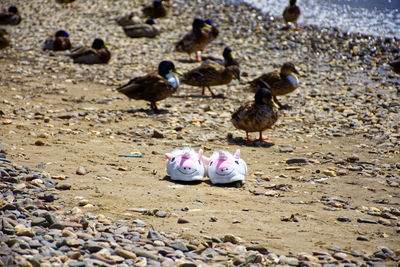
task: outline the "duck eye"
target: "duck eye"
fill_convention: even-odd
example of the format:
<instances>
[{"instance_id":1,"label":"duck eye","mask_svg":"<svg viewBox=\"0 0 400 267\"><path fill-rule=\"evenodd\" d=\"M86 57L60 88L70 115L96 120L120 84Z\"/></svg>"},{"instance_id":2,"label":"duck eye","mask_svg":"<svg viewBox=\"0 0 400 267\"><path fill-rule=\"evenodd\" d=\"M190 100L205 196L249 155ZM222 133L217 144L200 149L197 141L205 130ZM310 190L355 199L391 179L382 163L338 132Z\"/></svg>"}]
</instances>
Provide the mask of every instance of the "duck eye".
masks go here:
<instances>
[{"instance_id":1,"label":"duck eye","mask_svg":"<svg viewBox=\"0 0 400 267\"><path fill-rule=\"evenodd\" d=\"M175 161L175 157L174 156L171 160L171 163Z\"/></svg>"},{"instance_id":2,"label":"duck eye","mask_svg":"<svg viewBox=\"0 0 400 267\"><path fill-rule=\"evenodd\" d=\"M238 166L239 165L239 161L237 160L235 160L235 162Z\"/></svg>"}]
</instances>

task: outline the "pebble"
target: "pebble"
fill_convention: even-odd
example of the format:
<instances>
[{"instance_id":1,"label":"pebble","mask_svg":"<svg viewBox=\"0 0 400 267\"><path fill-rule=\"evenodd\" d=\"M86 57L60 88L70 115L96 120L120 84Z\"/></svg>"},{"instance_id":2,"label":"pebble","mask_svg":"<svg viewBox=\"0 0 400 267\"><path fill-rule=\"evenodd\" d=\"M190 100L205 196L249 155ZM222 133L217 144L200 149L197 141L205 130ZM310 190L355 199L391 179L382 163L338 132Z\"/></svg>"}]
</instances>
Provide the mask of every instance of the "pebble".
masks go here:
<instances>
[{"instance_id":1,"label":"pebble","mask_svg":"<svg viewBox=\"0 0 400 267\"><path fill-rule=\"evenodd\" d=\"M309 161L305 158L289 158L291 159L287 159L286 162L288 164L307 164L308 162Z\"/></svg>"},{"instance_id":2,"label":"pebble","mask_svg":"<svg viewBox=\"0 0 400 267\"><path fill-rule=\"evenodd\" d=\"M79 166L76 171L76 174L81 175L86 175L87 173L87 171L85 167L83 166Z\"/></svg>"}]
</instances>

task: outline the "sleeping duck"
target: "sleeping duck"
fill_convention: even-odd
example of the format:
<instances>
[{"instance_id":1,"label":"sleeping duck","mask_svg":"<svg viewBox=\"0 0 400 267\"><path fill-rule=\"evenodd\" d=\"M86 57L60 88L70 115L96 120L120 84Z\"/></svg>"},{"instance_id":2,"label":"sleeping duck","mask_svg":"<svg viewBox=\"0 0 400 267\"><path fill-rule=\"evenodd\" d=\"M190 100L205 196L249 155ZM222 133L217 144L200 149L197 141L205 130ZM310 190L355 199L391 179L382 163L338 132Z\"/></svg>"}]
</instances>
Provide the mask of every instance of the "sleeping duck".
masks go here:
<instances>
[{"instance_id":1,"label":"sleeping duck","mask_svg":"<svg viewBox=\"0 0 400 267\"><path fill-rule=\"evenodd\" d=\"M46 39L44 45L42 49L45 50L62 51L71 49L71 44L69 38L69 36L67 32L63 30L58 30L53 37L48 37L50 38Z\"/></svg>"},{"instance_id":2,"label":"sleeping duck","mask_svg":"<svg viewBox=\"0 0 400 267\"><path fill-rule=\"evenodd\" d=\"M223 53L223 59L211 56L202 56L202 60L206 63L213 62L215 62L223 66L227 67L233 65L239 66L240 65L238 61L233 57L231 47L228 46L224 48Z\"/></svg>"},{"instance_id":3,"label":"sleeping duck","mask_svg":"<svg viewBox=\"0 0 400 267\"><path fill-rule=\"evenodd\" d=\"M392 69L395 73L400 74L400 56L398 57L394 60L390 62L389 61L389 65L393 68Z\"/></svg>"},{"instance_id":4,"label":"sleeping duck","mask_svg":"<svg viewBox=\"0 0 400 267\"><path fill-rule=\"evenodd\" d=\"M135 12L132 12L120 17L114 18L111 20L115 20L119 26L124 26L122 27L129 26L139 24L141 23L140 19L136 17L133 17L134 13Z\"/></svg>"},{"instance_id":5,"label":"sleeping duck","mask_svg":"<svg viewBox=\"0 0 400 267\"><path fill-rule=\"evenodd\" d=\"M271 128L276 122L278 119L278 113L277 106L273 100L273 97L270 90L262 87L260 87L255 94L255 98L254 102L249 102L241 106L233 113L231 117L231 121L235 128L246 131L246 139L248 143L255 142L257 141L250 141L248 134L250 132L259 132L259 142L270 143L272 142L263 139L262 132L267 129Z\"/></svg>"},{"instance_id":6,"label":"sleeping duck","mask_svg":"<svg viewBox=\"0 0 400 267\"><path fill-rule=\"evenodd\" d=\"M205 63L198 67L190 71L183 74L182 82L189 85L202 87L202 95L206 94L205 93L205 87L207 87L213 97L224 97L221 95L215 95L211 90L210 86L214 86L227 84L231 82L235 78L240 80L240 71L238 66L233 65L226 67L214 62Z\"/></svg>"},{"instance_id":7,"label":"sleeping duck","mask_svg":"<svg viewBox=\"0 0 400 267\"><path fill-rule=\"evenodd\" d=\"M15 25L19 24L21 20L21 16L19 14L17 7L12 5L12 6L9 7L7 11L3 12L0 13L0 25Z\"/></svg>"},{"instance_id":8,"label":"sleeping duck","mask_svg":"<svg viewBox=\"0 0 400 267\"><path fill-rule=\"evenodd\" d=\"M8 34L6 30L2 28L0 28L0 49L3 49L7 47L8 45L9 47L10 41L8 37Z\"/></svg>"},{"instance_id":9,"label":"sleeping duck","mask_svg":"<svg viewBox=\"0 0 400 267\"><path fill-rule=\"evenodd\" d=\"M270 86L270 90L273 96L274 100L279 106L281 108L289 108L289 105L282 105L275 96L283 95L287 94L293 91L297 88L299 84L297 76L294 74L299 74L295 67L293 63L289 62L285 62L281 67L280 71L277 70L264 74L250 82L250 86L249 89L254 92L260 87L265 85L265 83Z\"/></svg>"},{"instance_id":10,"label":"sleeping duck","mask_svg":"<svg viewBox=\"0 0 400 267\"><path fill-rule=\"evenodd\" d=\"M175 51L180 52L186 52L189 56L189 60L192 61L191 56L192 53L196 53L196 61L202 61L198 54L198 52L203 50L210 41L210 33L211 25L207 23L203 20L198 18L195 18L192 24L192 30L188 33L177 43L175 47Z\"/></svg>"},{"instance_id":11,"label":"sleeping duck","mask_svg":"<svg viewBox=\"0 0 400 267\"><path fill-rule=\"evenodd\" d=\"M167 14L167 10L165 6L163 5L162 0L154 0L152 4L153 5L146 6L142 8L142 13L143 11L144 16L151 18L156 18L165 17Z\"/></svg>"},{"instance_id":12,"label":"sleeping duck","mask_svg":"<svg viewBox=\"0 0 400 267\"><path fill-rule=\"evenodd\" d=\"M297 23L297 21L300 15L300 9L296 4L296 0L290 0L290 5L285 8L283 12L283 17L286 24L286 29L289 29L288 23L290 22L295 24L296 28L296 30L298 30L300 29Z\"/></svg>"},{"instance_id":13,"label":"sleeping duck","mask_svg":"<svg viewBox=\"0 0 400 267\"><path fill-rule=\"evenodd\" d=\"M91 64L101 64L108 63L111 57L111 54L105 46L104 42L101 38L96 38L93 42L91 47L80 47L75 49L68 54L73 60L74 63Z\"/></svg>"},{"instance_id":14,"label":"sleeping duck","mask_svg":"<svg viewBox=\"0 0 400 267\"><path fill-rule=\"evenodd\" d=\"M129 37L133 38L148 37L152 38L156 36L160 33L160 30L155 23L153 19L150 19L146 20L145 24L136 25L128 26L123 28L126 35Z\"/></svg>"},{"instance_id":15,"label":"sleeping duck","mask_svg":"<svg viewBox=\"0 0 400 267\"><path fill-rule=\"evenodd\" d=\"M150 102L150 106L153 111L158 111L156 104L156 102L164 99L170 96L175 93L179 85L179 80L172 72L178 73L172 61L162 61L159 65L158 69L158 73L151 73L144 76L137 77L131 80L126 84L118 88L117 87L117 91L124 94L130 98L138 100L145 100Z\"/></svg>"}]
</instances>

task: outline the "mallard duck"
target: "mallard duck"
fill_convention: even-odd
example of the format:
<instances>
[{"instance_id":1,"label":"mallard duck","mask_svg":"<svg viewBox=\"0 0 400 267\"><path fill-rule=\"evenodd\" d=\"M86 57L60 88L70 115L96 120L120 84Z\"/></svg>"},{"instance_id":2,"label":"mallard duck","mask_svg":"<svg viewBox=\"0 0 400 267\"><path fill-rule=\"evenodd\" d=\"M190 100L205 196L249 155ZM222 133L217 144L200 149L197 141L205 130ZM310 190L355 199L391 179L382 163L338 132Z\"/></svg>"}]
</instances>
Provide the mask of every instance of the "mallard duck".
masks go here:
<instances>
[{"instance_id":1,"label":"mallard duck","mask_svg":"<svg viewBox=\"0 0 400 267\"><path fill-rule=\"evenodd\" d=\"M96 38L93 42L91 47L81 47L77 48L70 53L69 55L73 60L74 63L93 64L99 64L108 63L111 57L111 54L105 46L104 42L101 38Z\"/></svg>"},{"instance_id":2,"label":"mallard duck","mask_svg":"<svg viewBox=\"0 0 400 267\"><path fill-rule=\"evenodd\" d=\"M294 74L299 74L295 67L293 63L289 62L285 62L282 66L280 70L281 71L277 70L264 74L250 82L250 90L254 92L261 86L265 86L265 83L269 85L271 89L270 90L273 96L275 102L282 108L288 108L288 105L282 105L275 96L283 95L287 94L293 91L297 88L299 84L297 76Z\"/></svg>"},{"instance_id":3,"label":"mallard duck","mask_svg":"<svg viewBox=\"0 0 400 267\"><path fill-rule=\"evenodd\" d=\"M0 25L15 25L19 24L21 20L21 16L19 14L17 7L12 5L12 6L9 7L7 11L3 12L0 13Z\"/></svg>"},{"instance_id":4,"label":"mallard duck","mask_svg":"<svg viewBox=\"0 0 400 267\"><path fill-rule=\"evenodd\" d=\"M283 12L283 17L286 24L286 29L288 29L289 28L288 23L291 22L295 24L296 28L296 30L298 30L300 29L297 23L297 21L300 15L300 9L296 4L296 0L290 0L290 5L285 8Z\"/></svg>"},{"instance_id":5,"label":"mallard duck","mask_svg":"<svg viewBox=\"0 0 400 267\"><path fill-rule=\"evenodd\" d=\"M254 102L249 102L241 106L232 114L231 119L232 124L238 129L246 131L246 139L248 143L253 142L249 140L248 132L259 132L259 142L271 143L263 139L262 132L267 129L271 128L276 122L278 119L278 112L276 103L273 101L273 97L270 90L262 87L256 91Z\"/></svg>"},{"instance_id":6,"label":"mallard duck","mask_svg":"<svg viewBox=\"0 0 400 267\"><path fill-rule=\"evenodd\" d=\"M182 82L189 85L202 87L202 96L205 92L205 87L207 87L213 97L217 97L221 95L215 95L211 90L210 86L214 86L227 84L231 82L233 78L240 80L240 71L238 66L234 65L226 67L214 62L209 62L211 63L206 63L190 71L183 74Z\"/></svg>"},{"instance_id":7,"label":"mallard duck","mask_svg":"<svg viewBox=\"0 0 400 267\"><path fill-rule=\"evenodd\" d=\"M114 18L112 19L116 21L119 26L129 26L139 24L141 23L140 19L136 17L133 17L134 13L135 12L132 12L130 13L120 17Z\"/></svg>"},{"instance_id":8,"label":"mallard duck","mask_svg":"<svg viewBox=\"0 0 400 267\"><path fill-rule=\"evenodd\" d=\"M72 8L74 7L73 4L74 1L75 3L75 0L55 0L56 3L64 5L67 5Z\"/></svg>"},{"instance_id":9,"label":"mallard duck","mask_svg":"<svg viewBox=\"0 0 400 267\"><path fill-rule=\"evenodd\" d=\"M206 19L205 21L206 25L207 23L210 27L211 28L207 27L205 29L210 32L209 33L208 42L210 43L215 40L218 36L219 35L219 31L217 27L214 25L210 19Z\"/></svg>"},{"instance_id":10,"label":"mallard duck","mask_svg":"<svg viewBox=\"0 0 400 267\"><path fill-rule=\"evenodd\" d=\"M240 66L239 62L232 56L232 51L231 47L228 46L224 48L223 53L223 59L211 56L203 57L202 58L203 62L207 63L214 62L226 67L229 66L233 65Z\"/></svg>"},{"instance_id":11,"label":"mallard duck","mask_svg":"<svg viewBox=\"0 0 400 267\"><path fill-rule=\"evenodd\" d=\"M156 102L164 99L170 96L175 93L179 85L179 80L172 72L178 73L172 61L161 61L158 68L158 73L151 73L144 76L137 77L131 80L126 84L118 88L117 87L117 91L124 94L130 98L138 100L145 100L150 102L150 106L153 111L158 111L156 104Z\"/></svg>"},{"instance_id":12,"label":"mallard duck","mask_svg":"<svg viewBox=\"0 0 400 267\"><path fill-rule=\"evenodd\" d=\"M134 25L126 27L123 28L126 35L129 37L133 38L148 37L152 38L156 36L160 33L160 29L159 28L155 23L153 19L147 19L145 23L147 24Z\"/></svg>"},{"instance_id":13,"label":"mallard duck","mask_svg":"<svg viewBox=\"0 0 400 267\"><path fill-rule=\"evenodd\" d=\"M390 62L389 61L389 65L393 68L392 69L395 73L400 74L400 56L398 57L394 60Z\"/></svg>"},{"instance_id":14,"label":"mallard duck","mask_svg":"<svg viewBox=\"0 0 400 267\"><path fill-rule=\"evenodd\" d=\"M192 30L188 33L177 43L175 47L175 51L180 52L184 52L188 53L190 62L192 61L191 57L191 53L196 53L196 61L202 61L198 54L198 51L202 51L209 42L210 40L210 30L211 26L203 20L198 18L194 18L192 25Z\"/></svg>"},{"instance_id":15,"label":"mallard duck","mask_svg":"<svg viewBox=\"0 0 400 267\"><path fill-rule=\"evenodd\" d=\"M46 39L44 45L42 49L45 50L62 51L71 49L71 44L69 38L69 36L67 32L63 30L58 30L53 37L48 37L50 38Z\"/></svg>"},{"instance_id":16,"label":"mallard duck","mask_svg":"<svg viewBox=\"0 0 400 267\"><path fill-rule=\"evenodd\" d=\"M154 19L155 18L165 17L167 14L167 10L164 5L163 6L162 0L154 0L152 4L153 5L146 6L142 8L142 13L143 11L144 16L149 17Z\"/></svg>"},{"instance_id":17,"label":"mallard duck","mask_svg":"<svg viewBox=\"0 0 400 267\"><path fill-rule=\"evenodd\" d=\"M6 30L2 28L0 28L0 49L4 49L5 47L9 46L10 42L9 37L8 39L8 34Z\"/></svg>"}]
</instances>

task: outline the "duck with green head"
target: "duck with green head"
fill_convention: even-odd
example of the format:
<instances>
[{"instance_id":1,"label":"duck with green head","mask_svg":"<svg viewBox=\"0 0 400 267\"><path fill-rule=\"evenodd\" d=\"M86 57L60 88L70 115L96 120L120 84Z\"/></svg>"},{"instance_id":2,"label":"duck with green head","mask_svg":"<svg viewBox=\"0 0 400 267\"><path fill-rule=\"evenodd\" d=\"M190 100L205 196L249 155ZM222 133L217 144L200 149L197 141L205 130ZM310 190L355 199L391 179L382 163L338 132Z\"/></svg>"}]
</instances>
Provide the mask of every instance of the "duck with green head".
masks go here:
<instances>
[{"instance_id":1,"label":"duck with green head","mask_svg":"<svg viewBox=\"0 0 400 267\"><path fill-rule=\"evenodd\" d=\"M217 95L211 90L210 86L215 86L229 84L234 78L240 80L240 71L239 66L233 65L226 67L214 62L205 63L198 67L187 72L183 74L182 81L183 83L194 86L202 87L202 95L206 94L205 93L205 87L207 87L213 97L223 97L223 95Z\"/></svg>"},{"instance_id":2,"label":"duck with green head","mask_svg":"<svg viewBox=\"0 0 400 267\"><path fill-rule=\"evenodd\" d=\"M111 57L111 53L109 51L106 47L103 40L99 38L96 38L93 42L91 47L80 47L72 51L69 55L73 60L74 63L91 64L107 64Z\"/></svg>"},{"instance_id":3,"label":"duck with green head","mask_svg":"<svg viewBox=\"0 0 400 267\"><path fill-rule=\"evenodd\" d=\"M8 34L6 30L2 28L0 28L0 49L3 49L10 45L10 40L8 36Z\"/></svg>"},{"instance_id":4,"label":"duck with green head","mask_svg":"<svg viewBox=\"0 0 400 267\"><path fill-rule=\"evenodd\" d=\"M206 45L210 42L210 35L209 37L210 31L211 26L203 20L198 18L194 18L192 25L192 29L189 33L185 34L181 40L176 43L175 47L175 51L180 52L186 52L189 56L189 60L192 61L191 54L196 52L196 61L202 61L198 53L204 49Z\"/></svg>"},{"instance_id":5,"label":"duck with green head","mask_svg":"<svg viewBox=\"0 0 400 267\"><path fill-rule=\"evenodd\" d=\"M167 16L168 11L167 10L165 6L163 5L162 0L154 0L152 4L153 5L146 6L142 8L142 13L143 11L144 16L151 18L159 18Z\"/></svg>"},{"instance_id":6,"label":"duck with green head","mask_svg":"<svg viewBox=\"0 0 400 267\"><path fill-rule=\"evenodd\" d=\"M259 132L259 142L270 143L272 142L263 139L262 132L267 129L269 129L275 124L278 119L278 107L274 101L271 91L264 87L268 87L268 85L263 85L265 86L259 88L256 93L254 102L249 102L241 106L233 113L231 117L231 121L235 128L246 131L246 139L248 143L254 142L249 139L248 132Z\"/></svg>"},{"instance_id":7,"label":"duck with green head","mask_svg":"<svg viewBox=\"0 0 400 267\"><path fill-rule=\"evenodd\" d=\"M60 30L55 33L55 35L46 39L43 47L41 48L44 50L62 51L71 49L71 44L69 38L69 36L67 32L63 30Z\"/></svg>"},{"instance_id":8,"label":"duck with green head","mask_svg":"<svg viewBox=\"0 0 400 267\"><path fill-rule=\"evenodd\" d=\"M149 19L147 20L146 20L145 24L134 25L125 27L123 29L125 33L128 37L135 38L146 37L153 38L159 34L160 33L160 29L159 28L156 24L153 19Z\"/></svg>"},{"instance_id":9,"label":"duck with green head","mask_svg":"<svg viewBox=\"0 0 400 267\"><path fill-rule=\"evenodd\" d=\"M285 95L292 92L299 86L299 82L296 74L299 75L299 73L296 68L294 64L290 62L287 62L282 65L280 70L276 70L262 75L255 79L250 82L249 90L255 92L258 88L266 83L270 86L270 90L273 96L275 102L282 108L291 108L287 105L282 105L275 96Z\"/></svg>"},{"instance_id":10,"label":"duck with green head","mask_svg":"<svg viewBox=\"0 0 400 267\"><path fill-rule=\"evenodd\" d=\"M165 99L175 93L180 83L178 78L172 73L179 73L176 69L174 63L168 60L160 62L157 73L150 73L146 75L137 77L131 80L126 84L118 88L117 87L117 91L124 94L128 97L132 99L149 101L151 109L155 111L159 111L155 102Z\"/></svg>"},{"instance_id":11,"label":"duck with green head","mask_svg":"<svg viewBox=\"0 0 400 267\"><path fill-rule=\"evenodd\" d=\"M20 23L21 21L21 17L18 10L16 6L13 5L9 7L7 11L3 12L0 13L0 25L16 25Z\"/></svg>"},{"instance_id":12,"label":"duck with green head","mask_svg":"<svg viewBox=\"0 0 400 267\"><path fill-rule=\"evenodd\" d=\"M296 4L296 0L290 0L289 6L286 7L283 12L283 17L286 24L286 29L289 29L288 24L289 23L294 23L296 27L296 31L300 29L297 23L297 21L300 15L300 9Z\"/></svg>"}]
</instances>

